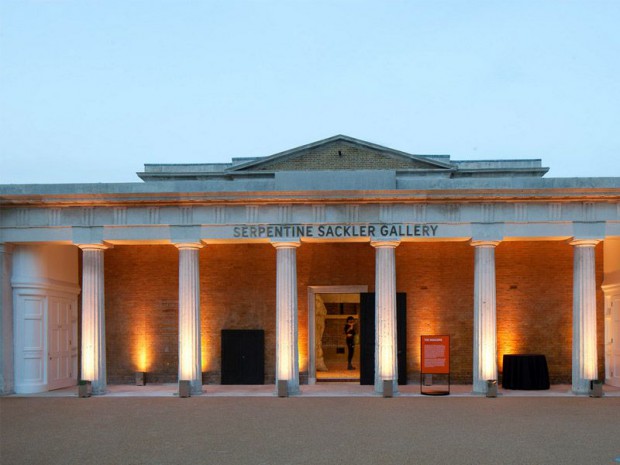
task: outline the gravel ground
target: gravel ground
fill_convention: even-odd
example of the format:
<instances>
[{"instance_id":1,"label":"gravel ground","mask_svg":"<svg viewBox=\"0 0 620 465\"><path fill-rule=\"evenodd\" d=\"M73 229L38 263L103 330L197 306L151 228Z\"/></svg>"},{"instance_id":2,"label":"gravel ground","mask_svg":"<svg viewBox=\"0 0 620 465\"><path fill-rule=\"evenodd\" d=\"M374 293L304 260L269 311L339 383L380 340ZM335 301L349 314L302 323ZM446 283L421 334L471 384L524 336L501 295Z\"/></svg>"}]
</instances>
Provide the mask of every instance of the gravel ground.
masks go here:
<instances>
[{"instance_id":1,"label":"gravel ground","mask_svg":"<svg viewBox=\"0 0 620 465\"><path fill-rule=\"evenodd\" d=\"M36 464L313 464L612 464L620 460L620 398L425 398L205 398L72 398L0 397L0 461L3 465Z\"/></svg>"}]
</instances>

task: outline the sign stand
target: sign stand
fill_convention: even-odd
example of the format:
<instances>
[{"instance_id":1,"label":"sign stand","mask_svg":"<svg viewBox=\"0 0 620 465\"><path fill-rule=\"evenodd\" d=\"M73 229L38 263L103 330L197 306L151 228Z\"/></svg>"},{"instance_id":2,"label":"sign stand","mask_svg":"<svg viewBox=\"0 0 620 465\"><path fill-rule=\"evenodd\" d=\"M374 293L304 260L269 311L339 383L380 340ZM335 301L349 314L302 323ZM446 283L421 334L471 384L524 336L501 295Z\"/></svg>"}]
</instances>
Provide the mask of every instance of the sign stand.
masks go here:
<instances>
[{"instance_id":1,"label":"sign stand","mask_svg":"<svg viewBox=\"0 0 620 465\"><path fill-rule=\"evenodd\" d=\"M438 335L434 336L421 336L421 350L420 393L424 395L432 395L437 396L450 394L450 336L446 335ZM447 389L442 389L432 388L433 384L433 375L447 375ZM426 390L425 387L432 387Z\"/></svg>"}]
</instances>

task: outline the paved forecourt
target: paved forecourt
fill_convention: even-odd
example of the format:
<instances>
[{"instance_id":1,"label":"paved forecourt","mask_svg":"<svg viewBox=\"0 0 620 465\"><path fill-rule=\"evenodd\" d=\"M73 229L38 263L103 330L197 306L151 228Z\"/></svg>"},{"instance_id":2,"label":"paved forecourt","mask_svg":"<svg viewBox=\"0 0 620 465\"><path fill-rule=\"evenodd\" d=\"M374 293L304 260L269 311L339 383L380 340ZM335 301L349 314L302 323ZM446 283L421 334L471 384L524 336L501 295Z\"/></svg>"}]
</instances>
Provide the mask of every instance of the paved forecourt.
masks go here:
<instances>
[{"instance_id":1,"label":"paved forecourt","mask_svg":"<svg viewBox=\"0 0 620 465\"><path fill-rule=\"evenodd\" d=\"M9 464L89 463L94 464L194 464L366 464L389 463L554 464L613 463L620 454L620 397L504 397L492 399L481 397L403 397L388 399L377 397L194 397L183 399L171 397L97 397L86 399L71 397L11 397L0 398L0 462Z\"/></svg>"}]
</instances>

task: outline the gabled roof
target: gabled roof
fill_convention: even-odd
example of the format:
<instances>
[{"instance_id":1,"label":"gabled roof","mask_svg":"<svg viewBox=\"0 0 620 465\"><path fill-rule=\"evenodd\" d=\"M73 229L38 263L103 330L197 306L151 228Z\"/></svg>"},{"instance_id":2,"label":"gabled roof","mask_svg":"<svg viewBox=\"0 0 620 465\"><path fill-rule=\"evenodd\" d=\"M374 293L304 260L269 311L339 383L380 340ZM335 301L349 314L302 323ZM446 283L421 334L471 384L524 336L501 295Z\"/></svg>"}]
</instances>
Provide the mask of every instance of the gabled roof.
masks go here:
<instances>
[{"instance_id":1,"label":"gabled roof","mask_svg":"<svg viewBox=\"0 0 620 465\"><path fill-rule=\"evenodd\" d=\"M338 176L371 176L380 177L389 171L401 180L426 177L443 178L469 178L542 177L549 169L542 166L540 159L494 160L451 160L450 155L429 155L411 154L343 135L339 135L267 156L256 156L232 159L231 163L155 164L145 164L145 171L136 174L144 181L198 180L236 180L249 179L266 181L302 173L306 179L320 180L328 174L342 173Z\"/></svg>"},{"instance_id":2,"label":"gabled roof","mask_svg":"<svg viewBox=\"0 0 620 465\"><path fill-rule=\"evenodd\" d=\"M251 160L244 163L237 164L227 169L228 172L252 171L274 171L296 169L382 169L381 164L385 163L384 169L411 169L450 170L454 168L451 164L438 160L432 156L414 155L343 135L337 135L332 137L291 149L269 156ZM340 158L344 156L343 149L349 149L349 161L342 160L341 166L336 166L340 160L327 153L330 148L336 151ZM369 161L368 156L372 156L373 167L365 168L364 163ZM321 168L321 164L327 165Z\"/></svg>"}]
</instances>

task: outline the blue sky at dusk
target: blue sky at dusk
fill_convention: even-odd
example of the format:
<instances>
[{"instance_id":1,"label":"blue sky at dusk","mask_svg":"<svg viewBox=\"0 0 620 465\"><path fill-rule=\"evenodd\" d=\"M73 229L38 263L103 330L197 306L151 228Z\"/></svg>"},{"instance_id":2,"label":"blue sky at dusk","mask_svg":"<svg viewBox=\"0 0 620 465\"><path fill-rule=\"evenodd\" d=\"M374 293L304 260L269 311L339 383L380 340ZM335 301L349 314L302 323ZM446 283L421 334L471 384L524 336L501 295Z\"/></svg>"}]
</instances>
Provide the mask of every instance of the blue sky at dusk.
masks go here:
<instances>
[{"instance_id":1,"label":"blue sky at dusk","mask_svg":"<svg viewBox=\"0 0 620 465\"><path fill-rule=\"evenodd\" d=\"M620 1L221 1L2 1L0 5L0 183L140 182L135 173L146 163L226 162L237 156L265 156L339 134L346 135L414 154L449 154L455 159L539 158L551 169L547 177L620 176Z\"/></svg>"}]
</instances>

